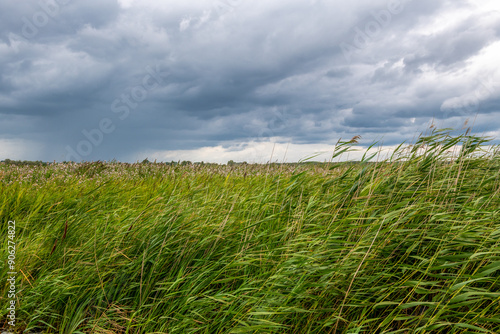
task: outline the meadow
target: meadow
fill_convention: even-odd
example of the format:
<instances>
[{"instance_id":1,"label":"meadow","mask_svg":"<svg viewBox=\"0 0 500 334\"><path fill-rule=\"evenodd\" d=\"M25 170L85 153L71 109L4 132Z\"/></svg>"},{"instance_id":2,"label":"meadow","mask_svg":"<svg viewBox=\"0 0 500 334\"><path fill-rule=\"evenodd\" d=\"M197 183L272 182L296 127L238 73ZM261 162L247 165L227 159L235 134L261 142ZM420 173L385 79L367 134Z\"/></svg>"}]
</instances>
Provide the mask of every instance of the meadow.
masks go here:
<instances>
[{"instance_id":1,"label":"meadow","mask_svg":"<svg viewBox=\"0 0 500 334\"><path fill-rule=\"evenodd\" d=\"M16 220L17 331L43 331L47 333L459 333L500 333L500 150L486 138L464 133L433 129L410 145L402 145L383 162L368 152L359 163L337 162L356 145L356 140L337 143L331 164L251 164L221 165L142 163L129 164L114 162L61 163L37 166L0 164L0 209L2 245L0 253L0 281L7 282L7 221ZM0 285L0 327L7 328L7 283Z\"/></svg>"}]
</instances>

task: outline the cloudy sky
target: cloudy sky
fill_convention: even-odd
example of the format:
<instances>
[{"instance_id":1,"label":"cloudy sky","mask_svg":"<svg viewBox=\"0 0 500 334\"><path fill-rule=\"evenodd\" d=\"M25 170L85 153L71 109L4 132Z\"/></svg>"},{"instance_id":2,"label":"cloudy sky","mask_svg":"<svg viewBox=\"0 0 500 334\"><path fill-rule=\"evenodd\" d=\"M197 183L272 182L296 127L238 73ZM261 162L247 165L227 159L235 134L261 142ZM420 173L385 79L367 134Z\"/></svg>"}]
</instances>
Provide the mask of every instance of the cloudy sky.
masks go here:
<instances>
[{"instance_id":1,"label":"cloudy sky","mask_svg":"<svg viewBox=\"0 0 500 334\"><path fill-rule=\"evenodd\" d=\"M367 146L375 140L388 147L411 140L434 120L438 126L460 128L466 119L473 123L475 132L500 138L500 2L496 0L272 0L268 1L220 0L161 1L157 0L0 0L0 158L52 161L75 160L116 160L132 162L146 158L164 161L180 160L224 162L229 160L255 162L274 160L295 161L317 151L329 152L338 139L362 135L361 144Z\"/></svg>"}]
</instances>

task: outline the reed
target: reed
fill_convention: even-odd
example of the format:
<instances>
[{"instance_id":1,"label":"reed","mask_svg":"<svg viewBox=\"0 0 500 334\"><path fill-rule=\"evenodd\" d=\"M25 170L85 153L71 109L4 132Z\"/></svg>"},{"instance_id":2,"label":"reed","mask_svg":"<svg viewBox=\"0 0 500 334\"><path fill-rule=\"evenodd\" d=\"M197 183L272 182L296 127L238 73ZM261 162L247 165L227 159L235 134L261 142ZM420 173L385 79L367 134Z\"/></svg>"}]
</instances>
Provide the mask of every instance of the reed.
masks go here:
<instances>
[{"instance_id":1,"label":"reed","mask_svg":"<svg viewBox=\"0 0 500 334\"><path fill-rule=\"evenodd\" d=\"M500 333L500 151L487 139L466 132L453 136L451 130L433 129L409 146L402 145L385 161L371 162L377 156L366 154L359 163L334 163L327 165L242 165L220 166L102 163L71 163L34 166L0 166L0 199L1 235L6 236L8 220L16 219L17 229L17 267L23 272L18 277L18 329L58 333ZM7 287L4 283L0 292L0 312L2 324L6 326ZM335 159L357 146L356 141L338 142L334 155ZM6 282L7 247L5 237L0 252L2 262L0 280Z\"/></svg>"}]
</instances>

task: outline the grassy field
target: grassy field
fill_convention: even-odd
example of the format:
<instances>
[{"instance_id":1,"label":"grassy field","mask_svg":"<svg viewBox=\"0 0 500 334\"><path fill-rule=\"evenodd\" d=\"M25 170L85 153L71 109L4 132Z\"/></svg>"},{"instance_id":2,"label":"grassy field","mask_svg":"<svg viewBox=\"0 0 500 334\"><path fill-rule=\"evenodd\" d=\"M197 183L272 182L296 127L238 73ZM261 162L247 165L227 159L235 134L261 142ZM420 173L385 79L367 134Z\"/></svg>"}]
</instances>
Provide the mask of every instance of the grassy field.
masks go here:
<instances>
[{"instance_id":1,"label":"grassy field","mask_svg":"<svg viewBox=\"0 0 500 334\"><path fill-rule=\"evenodd\" d=\"M245 165L224 166L100 163L74 163L31 166L0 165L0 207L2 246L0 254L1 282L7 280L7 221L16 220L17 330L41 330L54 333L500 333L500 151L485 139L465 133L453 136L446 130L433 130L411 146L402 146L385 162L371 163L377 157L368 155L357 164L287 165ZM0 295L0 326L7 328L8 284L4 283ZM333 162L355 145L354 141L338 143Z\"/></svg>"}]
</instances>

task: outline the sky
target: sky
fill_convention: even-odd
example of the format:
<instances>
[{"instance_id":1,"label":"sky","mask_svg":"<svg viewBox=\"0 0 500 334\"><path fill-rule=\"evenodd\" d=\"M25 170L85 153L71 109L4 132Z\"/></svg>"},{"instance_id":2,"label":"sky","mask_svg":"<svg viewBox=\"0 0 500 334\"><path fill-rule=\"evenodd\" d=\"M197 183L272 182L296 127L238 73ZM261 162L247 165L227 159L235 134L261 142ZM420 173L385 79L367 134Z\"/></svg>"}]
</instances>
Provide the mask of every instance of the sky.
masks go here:
<instances>
[{"instance_id":1,"label":"sky","mask_svg":"<svg viewBox=\"0 0 500 334\"><path fill-rule=\"evenodd\" d=\"M360 135L360 148L376 143L387 150L398 144L411 141L431 125L460 129L467 119L476 133L500 139L500 2L496 0L285 0L254 1L242 0L192 0L188 1L132 0L28 0L24 1L0 0L0 159L67 161L117 160L126 162L187 160L224 163L229 160L253 162L297 161L321 151L317 160L327 160L338 140Z\"/></svg>"}]
</instances>

